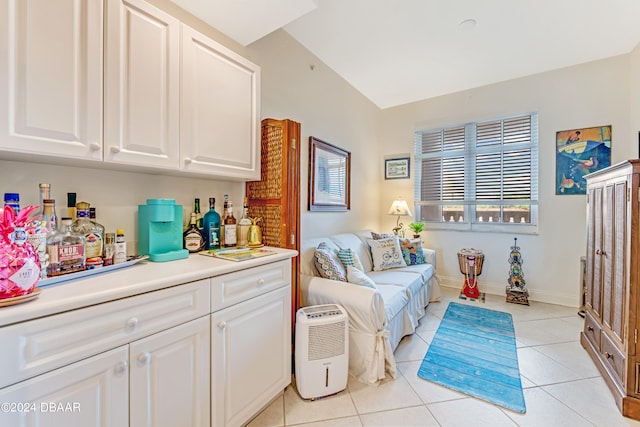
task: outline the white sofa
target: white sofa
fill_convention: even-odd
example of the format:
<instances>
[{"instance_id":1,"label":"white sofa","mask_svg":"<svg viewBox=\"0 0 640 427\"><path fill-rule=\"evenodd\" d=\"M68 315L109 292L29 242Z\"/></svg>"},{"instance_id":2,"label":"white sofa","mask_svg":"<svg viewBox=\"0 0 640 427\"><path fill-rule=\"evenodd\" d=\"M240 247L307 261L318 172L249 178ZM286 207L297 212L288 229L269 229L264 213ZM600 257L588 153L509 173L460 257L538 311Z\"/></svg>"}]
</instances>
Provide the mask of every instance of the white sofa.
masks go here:
<instances>
[{"instance_id":1,"label":"white sofa","mask_svg":"<svg viewBox=\"0 0 640 427\"><path fill-rule=\"evenodd\" d=\"M370 244L366 241L372 238L370 229L353 233L346 233L302 240L300 254L300 285L302 306L329 304L340 304L348 312L349 326L349 373L363 383L376 384L388 374L394 379L396 374L396 366L393 352L402 338L415 332L419 319L425 315L428 302L440 299L440 288L435 275L436 259L435 251L423 248L426 263L388 269L381 271L373 271L373 261ZM323 242L335 251L341 248L350 248L360 259L364 271L376 284L375 288L330 279L322 278L316 268L314 257L315 249Z\"/></svg>"}]
</instances>

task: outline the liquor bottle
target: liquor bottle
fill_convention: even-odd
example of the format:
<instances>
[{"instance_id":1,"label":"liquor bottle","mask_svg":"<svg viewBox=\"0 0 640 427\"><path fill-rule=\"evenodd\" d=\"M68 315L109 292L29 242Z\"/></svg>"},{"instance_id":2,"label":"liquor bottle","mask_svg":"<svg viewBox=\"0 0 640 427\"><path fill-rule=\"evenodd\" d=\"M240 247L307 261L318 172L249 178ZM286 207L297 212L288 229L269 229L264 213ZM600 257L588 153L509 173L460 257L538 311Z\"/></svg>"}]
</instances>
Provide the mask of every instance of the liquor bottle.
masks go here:
<instances>
[{"instance_id":1,"label":"liquor bottle","mask_svg":"<svg viewBox=\"0 0 640 427\"><path fill-rule=\"evenodd\" d=\"M183 236L184 248L188 250L191 253L200 252L204 247L204 238L202 234L198 228L196 224L197 221L195 212L192 212L191 215L189 228L184 232Z\"/></svg>"},{"instance_id":2,"label":"liquor bottle","mask_svg":"<svg viewBox=\"0 0 640 427\"><path fill-rule=\"evenodd\" d=\"M67 193L67 216L73 219L77 218L76 211L76 193L74 192L71 192Z\"/></svg>"},{"instance_id":3,"label":"liquor bottle","mask_svg":"<svg viewBox=\"0 0 640 427\"><path fill-rule=\"evenodd\" d=\"M36 212L36 215L41 217L40 221L42 222L42 216L44 212L44 200L47 199L51 199L50 192L50 184L44 183L40 183L39 186L40 201L39 208Z\"/></svg>"},{"instance_id":4,"label":"liquor bottle","mask_svg":"<svg viewBox=\"0 0 640 427\"><path fill-rule=\"evenodd\" d=\"M220 227L221 217L215 210L215 198L209 198L209 211L204 215L203 222L205 245L205 249L220 249Z\"/></svg>"},{"instance_id":5,"label":"liquor bottle","mask_svg":"<svg viewBox=\"0 0 640 427\"><path fill-rule=\"evenodd\" d=\"M252 223L248 215L249 209L248 202L248 198L245 196L242 215L240 219L237 224L237 246L241 248L248 247L248 238L249 228L251 227Z\"/></svg>"},{"instance_id":6,"label":"liquor bottle","mask_svg":"<svg viewBox=\"0 0 640 427\"><path fill-rule=\"evenodd\" d=\"M228 202L228 198L229 198L228 194L224 194L223 208L221 218L220 236L221 246L224 247L225 245L225 222L227 214Z\"/></svg>"},{"instance_id":7,"label":"liquor bottle","mask_svg":"<svg viewBox=\"0 0 640 427\"><path fill-rule=\"evenodd\" d=\"M84 236L86 248L85 253L88 265L94 267L102 264L102 258L104 247L104 227L100 224L90 219L90 204L86 202L78 202L76 205L76 212L77 218L72 224L72 230Z\"/></svg>"},{"instance_id":8,"label":"liquor bottle","mask_svg":"<svg viewBox=\"0 0 640 427\"><path fill-rule=\"evenodd\" d=\"M20 209L20 204L19 193L4 193L4 206L9 206L13 209L15 214L17 215L19 213Z\"/></svg>"},{"instance_id":9,"label":"liquor bottle","mask_svg":"<svg viewBox=\"0 0 640 427\"><path fill-rule=\"evenodd\" d=\"M236 220L233 214L233 205L231 200L228 200L227 205L227 214L224 220L224 231L225 235L224 239L224 247L235 247L237 241Z\"/></svg>"},{"instance_id":10,"label":"liquor bottle","mask_svg":"<svg viewBox=\"0 0 640 427\"><path fill-rule=\"evenodd\" d=\"M85 240L82 235L73 231L72 226L72 219L68 217L64 217L61 221L60 230L50 233L47 237L47 252L49 256L49 264L47 267L47 275L50 277L85 270Z\"/></svg>"},{"instance_id":11,"label":"liquor bottle","mask_svg":"<svg viewBox=\"0 0 640 427\"><path fill-rule=\"evenodd\" d=\"M47 199L49 198L43 200L43 212L41 220L42 227L47 230L47 234L58 230L58 223L55 206L55 199Z\"/></svg>"},{"instance_id":12,"label":"liquor bottle","mask_svg":"<svg viewBox=\"0 0 640 427\"><path fill-rule=\"evenodd\" d=\"M115 247L116 233L105 233L104 249L103 260L103 265L106 266L114 264ZM125 252L126 254L126 249Z\"/></svg>"},{"instance_id":13,"label":"liquor bottle","mask_svg":"<svg viewBox=\"0 0 640 427\"><path fill-rule=\"evenodd\" d=\"M203 217L201 213L200 206L200 200L199 198L195 198L194 203L194 211L196 215L196 225L199 230L204 234L203 231Z\"/></svg>"},{"instance_id":14,"label":"liquor bottle","mask_svg":"<svg viewBox=\"0 0 640 427\"><path fill-rule=\"evenodd\" d=\"M127 254L126 241L123 229L120 228L116 230L114 251L113 264L123 263L127 261Z\"/></svg>"}]
</instances>

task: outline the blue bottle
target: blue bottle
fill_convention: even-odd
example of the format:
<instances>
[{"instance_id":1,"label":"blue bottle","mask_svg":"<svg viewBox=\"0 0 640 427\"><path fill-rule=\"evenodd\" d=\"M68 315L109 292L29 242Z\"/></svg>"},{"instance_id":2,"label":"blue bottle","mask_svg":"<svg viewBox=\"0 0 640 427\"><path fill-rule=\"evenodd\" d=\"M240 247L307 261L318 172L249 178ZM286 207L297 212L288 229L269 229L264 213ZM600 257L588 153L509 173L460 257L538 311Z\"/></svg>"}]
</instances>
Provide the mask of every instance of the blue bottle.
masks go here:
<instances>
[{"instance_id":1,"label":"blue bottle","mask_svg":"<svg viewBox=\"0 0 640 427\"><path fill-rule=\"evenodd\" d=\"M209 211L203 216L203 233L205 240L205 250L212 249L220 249L220 227L221 217L215 210L215 198L209 198Z\"/></svg>"}]
</instances>

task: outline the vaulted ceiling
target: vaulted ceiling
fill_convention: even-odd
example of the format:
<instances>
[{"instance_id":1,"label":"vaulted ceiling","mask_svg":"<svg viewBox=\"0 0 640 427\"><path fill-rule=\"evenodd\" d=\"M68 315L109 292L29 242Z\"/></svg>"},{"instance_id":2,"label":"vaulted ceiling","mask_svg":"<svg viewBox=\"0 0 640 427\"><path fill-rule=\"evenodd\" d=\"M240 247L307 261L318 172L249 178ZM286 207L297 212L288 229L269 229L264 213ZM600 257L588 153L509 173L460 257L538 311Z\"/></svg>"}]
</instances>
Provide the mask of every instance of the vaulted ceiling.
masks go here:
<instances>
[{"instance_id":1,"label":"vaulted ceiling","mask_svg":"<svg viewBox=\"0 0 640 427\"><path fill-rule=\"evenodd\" d=\"M640 42L640 0L345 0L171 0L245 46L281 27L365 96L381 108L386 108L547 71L628 53Z\"/></svg>"}]
</instances>

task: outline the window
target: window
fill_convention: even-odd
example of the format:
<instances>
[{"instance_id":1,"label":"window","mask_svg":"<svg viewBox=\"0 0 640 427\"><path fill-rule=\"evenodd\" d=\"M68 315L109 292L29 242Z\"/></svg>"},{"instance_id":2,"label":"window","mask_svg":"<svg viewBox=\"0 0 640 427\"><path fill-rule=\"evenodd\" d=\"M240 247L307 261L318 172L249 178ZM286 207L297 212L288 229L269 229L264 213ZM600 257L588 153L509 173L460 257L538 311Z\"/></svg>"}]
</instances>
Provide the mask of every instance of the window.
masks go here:
<instances>
[{"instance_id":1,"label":"window","mask_svg":"<svg viewBox=\"0 0 640 427\"><path fill-rule=\"evenodd\" d=\"M415 177L415 198L416 220L425 222L428 228L440 228L484 231L535 232L537 223L538 177L537 142L537 114L513 117L446 128L415 132L415 143L416 170Z\"/></svg>"}]
</instances>

